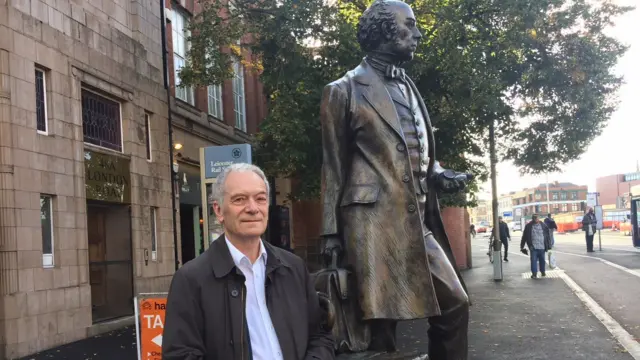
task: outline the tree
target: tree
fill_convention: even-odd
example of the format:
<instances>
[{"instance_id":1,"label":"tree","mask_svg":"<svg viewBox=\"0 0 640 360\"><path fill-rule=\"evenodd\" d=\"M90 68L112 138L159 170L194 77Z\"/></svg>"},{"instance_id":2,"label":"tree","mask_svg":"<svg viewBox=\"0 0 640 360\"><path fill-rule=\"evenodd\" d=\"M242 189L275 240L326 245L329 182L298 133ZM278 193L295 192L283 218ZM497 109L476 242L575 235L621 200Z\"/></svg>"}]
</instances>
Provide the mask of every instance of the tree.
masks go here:
<instances>
[{"instance_id":1,"label":"tree","mask_svg":"<svg viewBox=\"0 0 640 360\"><path fill-rule=\"evenodd\" d=\"M534 173L557 170L559 165L578 158L594 138L600 134L615 107L615 93L623 80L613 74L613 67L627 48L603 32L614 17L631 9L606 2L595 6L584 0L410 0L423 34L423 38L415 59L407 68L428 105L435 132L438 159L448 167L478 175L468 192L473 195L478 183L486 180L487 170L482 158L487 150L487 134L489 122L496 121L502 160L511 160L525 172ZM229 63L240 51L218 51L222 48L234 49L235 39L246 33L253 34L251 40L243 43L254 54L253 68L260 72L269 103L269 113L255 139L256 158L270 175L291 176L300 180L295 197L313 197L318 194L321 163L321 145L318 114L322 88L358 64L363 56L355 39L355 28L361 12L370 4L371 0L339 0L331 4L318 0L251 1L235 0L230 11L216 1L209 0L192 26L190 62L181 72L184 84L206 85L220 82L230 76ZM466 202L460 197L443 197L444 205L460 205ZM309 46L311 38L322 46Z\"/></svg>"}]
</instances>

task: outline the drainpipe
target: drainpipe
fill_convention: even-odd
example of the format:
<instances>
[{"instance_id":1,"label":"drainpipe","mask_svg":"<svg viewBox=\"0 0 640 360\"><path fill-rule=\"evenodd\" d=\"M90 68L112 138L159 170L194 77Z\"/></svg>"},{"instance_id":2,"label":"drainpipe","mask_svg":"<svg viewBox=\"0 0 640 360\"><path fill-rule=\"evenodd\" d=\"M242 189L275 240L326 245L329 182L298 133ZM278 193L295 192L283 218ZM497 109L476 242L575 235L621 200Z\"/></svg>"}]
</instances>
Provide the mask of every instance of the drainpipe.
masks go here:
<instances>
[{"instance_id":1,"label":"drainpipe","mask_svg":"<svg viewBox=\"0 0 640 360\"><path fill-rule=\"evenodd\" d=\"M173 135L171 101L171 95L169 85L168 73L167 46L166 21L165 4L165 0L160 0L161 38L164 88L166 92L168 111L167 115L168 119L168 131L170 163L171 194L172 212L173 238L174 250L175 268L176 272L179 268L180 264L178 257L178 243L176 213L176 196L175 183L177 173L173 166L174 160Z\"/></svg>"}]
</instances>

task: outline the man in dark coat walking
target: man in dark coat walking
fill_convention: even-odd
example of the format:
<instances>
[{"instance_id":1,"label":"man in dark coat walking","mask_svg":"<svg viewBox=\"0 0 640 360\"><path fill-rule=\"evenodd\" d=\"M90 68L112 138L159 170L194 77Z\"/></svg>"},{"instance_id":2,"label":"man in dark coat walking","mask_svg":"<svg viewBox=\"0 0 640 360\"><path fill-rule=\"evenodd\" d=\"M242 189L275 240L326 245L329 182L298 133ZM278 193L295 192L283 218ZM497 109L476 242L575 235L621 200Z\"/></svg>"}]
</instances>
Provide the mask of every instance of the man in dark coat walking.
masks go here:
<instances>
[{"instance_id":1,"label":"man in dark coat walking","mask_svg":"<svg viewBox=\"0 0 640 360\"><path fill-rule=\"evenodd\" d=\"M510 236L509 228L507 223L505 222L504 221L502 217L499 217L499 234L500 240L504 248L504 261L508 263L508 255L509 241L511 241Z\"/></svg>"},{"instance_id":2,"label":"man in dark coat walking","mask_svg":"<svg viewBox=\"0 0 640 360\"><path fill-rule=\"evenodd\" d=\"M545 254L551 247L551 243L549 230L544 222L540 221L538 215L534 214L531 221L524 227L520 248L524 253L525 245L528 247L530 255L532 278L537 278L538 266L539 266L542 277L546 277L545 264Z\"/></svg>"},{"instance_id":3,"label":"man in dark coat walking","mask_svg":"<svg viewBox=\"0 0 640 360\"><path fill-rule=\"evenodd\" d=\"M321 107L321 124L323 143L322 193L323 219L321 233L326 240L325 253L329 256L334 250L344 251L344 261L353 271L358 285L356 290L362 312L361 323L353 327L365 327L371 331L362 331L355 348L385 351L395 351L395 330L397 321L429 317L429 358L442 360L467 359L468 297L457 267L440 215L437 191L458 192L472 176L442 169L436 160L434 136L427 109L415 85L400 66L411 59L421 37L412 9L402 1L375 1L362 15L358 28L358 42L367 55L360 65L338 80L325 87Z\"/></svg>"}]
</instances>

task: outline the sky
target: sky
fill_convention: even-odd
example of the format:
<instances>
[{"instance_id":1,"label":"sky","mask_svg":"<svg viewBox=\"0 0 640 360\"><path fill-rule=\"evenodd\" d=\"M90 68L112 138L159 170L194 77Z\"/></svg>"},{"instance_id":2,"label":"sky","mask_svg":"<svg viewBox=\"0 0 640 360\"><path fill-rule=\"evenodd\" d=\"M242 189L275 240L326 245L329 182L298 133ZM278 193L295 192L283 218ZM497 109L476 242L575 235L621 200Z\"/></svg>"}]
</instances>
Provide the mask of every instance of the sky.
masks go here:
<instances>
[{"instance_id":1,"label":"sky","mask_svg":"<svg viewBox=\"0 0 640 360\"><path fill-rule=\"evenodd\" d=\"M593 141L586 152L578 159L562 167L563 171L559 173L548 173L548 181L572 182L581 185L587 185L590 191L595 191L595 178L604 176L622 173L634 172L640 157L640 35L640 0L615 0L620 5L635 5L637 9L617 18L615 26L609 29L608 33L630 47L615 69L616 73L624 76L625 83L618 92L619 100L619 106L616 112L611 117L607 126L599 137ZM498 177L498 193L503 194L513 191L517 191L543 183L546 179L545 175L539 176L520 176L518 169L509 163L501 163L497 165ZM490 198L491 183L486 183L482 188L486 191L478 195L482 198Z\"/></svg>"}]
</instances>

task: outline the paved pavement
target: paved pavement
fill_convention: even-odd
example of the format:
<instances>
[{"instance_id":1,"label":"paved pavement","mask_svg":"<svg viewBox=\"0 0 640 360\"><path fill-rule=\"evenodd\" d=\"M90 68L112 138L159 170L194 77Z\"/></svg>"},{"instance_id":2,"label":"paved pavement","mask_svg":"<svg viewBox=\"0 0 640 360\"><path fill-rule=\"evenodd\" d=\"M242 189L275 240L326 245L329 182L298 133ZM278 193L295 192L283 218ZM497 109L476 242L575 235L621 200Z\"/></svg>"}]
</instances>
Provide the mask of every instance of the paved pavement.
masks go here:
<instances>
[{"instance_id":1,"label":"paved pavement","mask_svg":"<svg viewBox=\"0 0 640 360\"><path fill-rule=\"evenodd\" d=\"M469 333L469 360L528 360L547 359L634 360L561 278L554 277L562 273L547 272L551 277L544 279L528 279L529 259L517 253L519 242L515 233L510 261L503 264L504 278L503 282L493 282L492 277L492 268L486 255L486 238L480 237L472 241L474 269L463 272L473 301ZM580 238L559 239L558 250L566 254L558 254L558 263L566 272L581 287L629 332L640 339L640 314L633 306L640 297L640 278L596 259L601 257L625 264L637 264L631 252L618 249L595 254L592 258L585 258L586 254L580 253ZM134 329L130 327L113 333L75 343L25 358L37 360L45 359L136 360ZM428 347L427 335L428 323L424 320L401 323L398 330L398 343L402 353L426 352ZM414 354L405 359L415 359Z\"/></svg>"}]
</instances>

